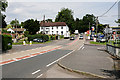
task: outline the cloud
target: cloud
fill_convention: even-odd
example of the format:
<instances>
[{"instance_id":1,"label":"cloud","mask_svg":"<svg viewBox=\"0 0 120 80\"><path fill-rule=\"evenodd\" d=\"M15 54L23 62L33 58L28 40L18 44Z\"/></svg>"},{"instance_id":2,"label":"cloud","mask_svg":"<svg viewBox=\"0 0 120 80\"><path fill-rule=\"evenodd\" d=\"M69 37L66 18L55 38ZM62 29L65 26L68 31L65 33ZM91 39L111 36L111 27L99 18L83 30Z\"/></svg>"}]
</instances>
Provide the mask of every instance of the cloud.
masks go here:
<instances>
[{"instance_id":1,"label":"cloud","mask_svg":"<svg viewBox=\"0 0 120 80\"><path fill-rule=\"evenodd\" d=\"M6 18L7 22L8 22L16 18L21 22L25 21L25 20L33 18L34 19L43 20L43 15L46 15L46 19L48 19L49 18L54 20L56 16L61 9L62 8L64 7L73 10L74 14L73 13L75 19L76 18L81 18L88 13L91 14L95 14L93 15L98 16L102 14L107 10L110 8L113 3L114 2L108 2L110 3L106 2L107 3L103 2L71 2L73 3L69 2L9 2L9 5L6 12L7 17ZM117 15L118 11L117 13L117 5L105 16L109 16L107 17L100 18L102 23L109 23L109 21L106 20L111 20L110 21L110 24L114 25L112 24L116 25L114 21L117 19L117 16L113 17L110 16L113 15ZM105 19L106 21L105 21L101 19Z\"/></svg>"},{"instance_id":2,"label":"cloud","mask_svg":"<svg viewBox=\"0 0 120 80\"><path fill-rule=\"evenodd\" d=\"M8 0L8 2L115 2L115 0Z\"/></svg>"}]
</instances>

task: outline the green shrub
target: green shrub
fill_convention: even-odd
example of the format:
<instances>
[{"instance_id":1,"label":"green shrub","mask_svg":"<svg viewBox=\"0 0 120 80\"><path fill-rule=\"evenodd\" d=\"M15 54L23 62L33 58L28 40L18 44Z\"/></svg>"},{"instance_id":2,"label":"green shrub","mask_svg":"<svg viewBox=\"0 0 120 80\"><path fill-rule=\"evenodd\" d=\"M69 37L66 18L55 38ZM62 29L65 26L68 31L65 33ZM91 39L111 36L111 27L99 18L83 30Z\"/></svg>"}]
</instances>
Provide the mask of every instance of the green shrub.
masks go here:
<instances>
[{"instance_id":1,"label":"green shrub","mask_svg":"<svg viewBox=\"0 0 120 80\"><path fill-rule=\"evenodd\" d=\"M64 38L64 35L60 35L60 39Z\"/></svg>"},{"instance_id":2,"label":"green shrub","mask_svg":"<svg viewBox=\"0 0 120 80\"><path fill-rule=\"evenodd\" d=\"M9 35L2 35L2 50L4 51L8 50L12 48L12 37Z\"/></svg>"},{"instance_id":3,"label":"green shrub","mask_svg":"<svg viewBox=\"0 0 120 80\"><path fill-rule=\"evenodd\" d=\"M33 41L33 39L38 38L40 38L46 41L49 41L49 36L44 34L36 34L34 35L28 35L28 41Z\"/></svg>"},{"instance_id":4,"label":"green shrub","mask_svg":"<svg viewBox=\"0 0 120 80\"><path fill-rule=\"evenodd\" d=\"M26 37L29 35L29 31L25 31L24 34L25 38Z\"/></svg>"},{"instance_id":5,"label":"green shrub","mask_svg":"<svg viewBox=\"0 0 120 80\"><path fill-rule=\"evenodd\" d=\"M55 40L55 36L51 35L50 38L51 40Z\"/></svg>"}]
</instances>

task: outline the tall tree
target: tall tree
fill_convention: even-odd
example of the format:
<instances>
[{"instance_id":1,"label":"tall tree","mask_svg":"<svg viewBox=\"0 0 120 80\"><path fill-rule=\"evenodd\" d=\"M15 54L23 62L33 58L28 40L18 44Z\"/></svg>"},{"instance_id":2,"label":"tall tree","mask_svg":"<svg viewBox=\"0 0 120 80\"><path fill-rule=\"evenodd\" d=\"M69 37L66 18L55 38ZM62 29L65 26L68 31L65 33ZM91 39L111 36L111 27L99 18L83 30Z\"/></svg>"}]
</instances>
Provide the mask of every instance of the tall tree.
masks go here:
<instances>
[{"instance_id":1,"label":"tall tree","mask_svg":"<svg viewBox=\"0 0 120 80\"><path fill-rule=\"evenodd\" d=\"M5 0L1 0L0 2L0 26L3 28L5 28L7 25L5 21L5 17L7 17L5 15L1 13L1 11L4 12L5 12L7 7L8 7L8 2ZM2 22L2 23L1 24L1 22Z\"/></svg>"},{"instance_id":2,"label":"tall tree","mask_svg":"<svg viewBox=\"0 0 120 80\"><path fill-rule=\"evenodd\" d=\"M52 19L48 19L44 21L50 22L53 22Z\"/></svg>"},{"instance_id":3,"label":"tall tree","mask_svg":"<svg viewBox=\"0 0 120 80\"><path fill-rule=\"evenodd\" d=\"M73 15L73 11L67 8L62 8L60 12L59 11L55 19L55 22L66 22L66 23L68 26L71 32L73 32L73 28L72 25L74 20Z\"/></svg>"},{"instance_id":4,"label":"tall tree","mask_svg":"<svg viewBox=\"0 0 120 80\"><path fill-rule=\"evenodd\" d=\"M19 26L19 22L16 18L15 20L13 20L9 23L13 26L15 26L15 25Z\"/></svg>"},{"instance_id":5,"label":"tall tree","mask_svg":"<svg viewBox=\"0 0 120 80\"><path fill-rule=\"evenodd\" d=\"M33 35L36 34L37 30L38 32L40 28L39 21L31 19L26 20L23 24L23 26L28 32L29 30L29 34Z\"/></svg>"},{"instance_id":6,"label":"tall tree","mask_svg":"<svg viewBox=\"0 0 120 80\"><path fill-rule=\"evenodd\" d=\"M119 18L116 22L115 20L116 23L120 23L120 19Z\"/></svg>"},{"instance_id":7,"label":"tall tree","mask_svg":"<svg viewBox=\"0 0 120 80\"><path fill-rule=\"evenodd\" d=\"M87 15L83 16L83 19L81 21L81 26L83 29L82 33L83 32L84 32L88 30L89 30L89 22L91 26L95 25L96 23L95 17L96 18L93 14L85 14Z\"/></svg>"}]
</instances>

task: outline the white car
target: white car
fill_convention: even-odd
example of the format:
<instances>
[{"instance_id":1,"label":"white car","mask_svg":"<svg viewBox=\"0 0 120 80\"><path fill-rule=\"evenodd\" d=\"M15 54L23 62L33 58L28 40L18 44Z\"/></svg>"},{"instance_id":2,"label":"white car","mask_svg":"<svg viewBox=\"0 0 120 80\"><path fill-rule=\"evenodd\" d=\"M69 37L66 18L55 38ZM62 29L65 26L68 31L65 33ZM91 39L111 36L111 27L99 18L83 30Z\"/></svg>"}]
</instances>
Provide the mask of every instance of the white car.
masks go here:
<instances>
[{"instance_id":1,"label":"white car","mask_svg":"<svg viewBox=\"0 0 120 80\"><path fill-rule=\"evenodd\" d=\"M80 36L79 39L83 39L83 36Z\"/></svg>"}]
</instances>

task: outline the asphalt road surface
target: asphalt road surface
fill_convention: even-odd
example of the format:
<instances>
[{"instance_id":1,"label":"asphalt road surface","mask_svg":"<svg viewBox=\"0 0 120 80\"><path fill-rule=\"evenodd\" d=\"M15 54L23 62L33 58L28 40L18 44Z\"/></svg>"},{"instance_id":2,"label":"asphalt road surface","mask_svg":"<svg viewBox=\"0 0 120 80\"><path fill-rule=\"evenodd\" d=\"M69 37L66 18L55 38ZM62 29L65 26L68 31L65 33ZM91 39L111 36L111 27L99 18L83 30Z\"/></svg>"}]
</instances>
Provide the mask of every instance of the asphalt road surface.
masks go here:
<instances>
[{"instance_id":1,"label":"asphalt road surface","mask_svg":"<svg viewBox=\"0 0 120 80\"><path fill-rule=\"evenodd\" d=\"M6 52L3 53L6 54L11 54L17 52L28 50L33 49L40 47L42 47L52 45L60 45L64 46L69 43L71 42L73 42L68 39L62 39L60 40L54 40L48 43L40 44L26 45L27 46L21 45L13 45L12 49ZM76 35L76 37L77 37L77 36Z\"/></svg>"},{"instance_id":2,"label":"asphalt road surface","mask_svg":"<svg viewBox=\"0 0 120 80\"><path fill-rule=\"evenodd\" d=\"M34 57L25 59L11 63L10 64L2 65L2 78L36 78L46 71L47 70L54 64L63 57L67 55L68 54L72 53L73 50L61 49L57 49L59 50L56 50L42 54ZM53 43L53 42L52 42L46 45L58 45L67 46L66 44L71 43L69 42L73 42L75 41L65 40L61 40L57 41L56 42L54 41L54 44ZM43 44L44 47L46 44Z\"/></svg>"},{"instance_id":3,"label":"asphalt road surface","mask_svg":"<svg viewBox=\"0 0 120 80\"><path fill-rule=\"evenodd\" d=\"M2 66L3 74L2 72L3 78L35 78L40 75L43 71L47 70L47 68L49 68L51 66L52 62L53 62L58 59L70 52L72 51L69 50L54 50L56 51L49 52L38 56L23 60L15 62L5 65ZM38 74L36 73L39 72Z\"/></svg>"}]
</instances>

